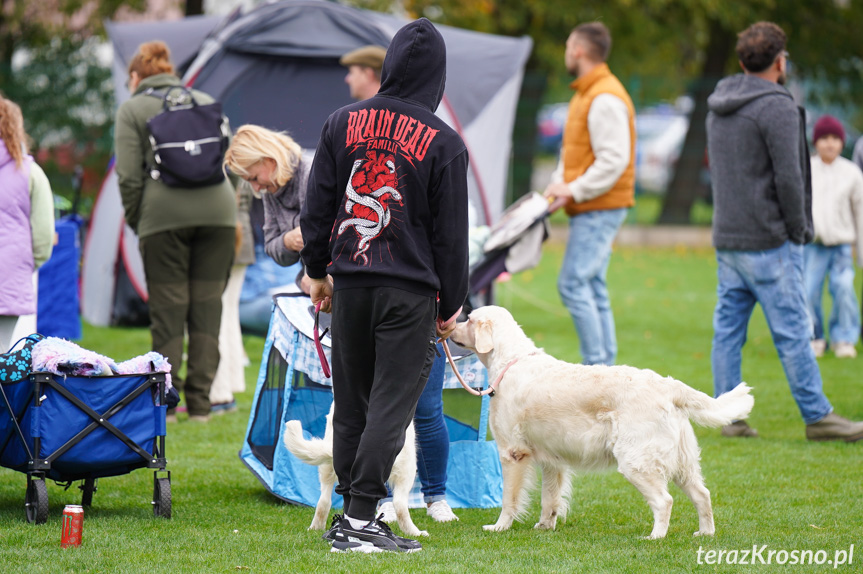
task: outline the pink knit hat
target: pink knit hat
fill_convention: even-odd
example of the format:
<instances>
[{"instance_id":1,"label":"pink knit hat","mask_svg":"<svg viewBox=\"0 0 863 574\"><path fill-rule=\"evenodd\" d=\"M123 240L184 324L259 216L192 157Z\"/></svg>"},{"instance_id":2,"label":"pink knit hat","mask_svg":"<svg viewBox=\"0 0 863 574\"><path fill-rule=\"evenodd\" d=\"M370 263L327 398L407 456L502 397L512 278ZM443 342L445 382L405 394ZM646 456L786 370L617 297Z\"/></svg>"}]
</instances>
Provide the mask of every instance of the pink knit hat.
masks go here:
<instances>
[{"instance_id":1,"label":"pink knit hat","mask_svg":"<svg viewBox=\"0 0 863 574\"><path fill-rule=\"evenodd\" d=\"M844 129L840 121L834 117L829 115L824 115L816 121L813 131L813 144L821 138L828 135L833 135L840 139L844 145L846 137Z\"/></svg>"}]
</instances>

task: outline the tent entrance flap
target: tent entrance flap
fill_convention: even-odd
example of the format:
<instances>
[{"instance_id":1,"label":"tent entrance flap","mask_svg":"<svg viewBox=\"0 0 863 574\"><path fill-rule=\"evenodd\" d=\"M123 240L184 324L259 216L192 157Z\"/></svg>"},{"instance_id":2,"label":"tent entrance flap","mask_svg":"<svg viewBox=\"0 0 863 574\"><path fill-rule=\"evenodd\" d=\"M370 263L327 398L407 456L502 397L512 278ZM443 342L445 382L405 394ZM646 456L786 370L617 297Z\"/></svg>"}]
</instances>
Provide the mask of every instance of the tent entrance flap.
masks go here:
<instances>
[{"instance_id":1,"label":"tent entrance flap","mask_svg":"<svg viewBox=\"0 0 863 574\"><path fill-rule=\"evenodd\" d=\"M312 301L301 293L276 295L246 437L239 455L244 463L271 493L283 500L314 507L321 493L317 468L302 462L287 450L283 442L284 425L287 420L299 420L306 438L324 438L327 417L332 401L331 381L324 376L311 334L314 320L308 312ZM495 443L487 437L490 397L477 398L462 391L451 366L447 365L444 377L444 411L450 437L447 488L447 499L454 508L487 508L500 506L502 495L502 473ZM454 358L463 377L481 387L488 385L487 372L475 354L466 351ZM408 498L410 507L425 506L418 478ZM327 336L323 339L324 351L329 356L331 341ZM342 503L341 496L333 496L332 506L337 509Z\"/></svg>"},{"instance_id":2,"label":"tent entrance flap","mask_svg":"<svg viewBox=\"0 0 863 574\"><path fill-rule=\"evenodd\" d=\"M274 455L280 435L281 417L285 385L286 374L288 369L288 363L275 346L272 346L267 359L266 373L257 399L254 417L248 433L247 442L256 458L269 470L273 470Z\"/></svg>"}]
</instances>

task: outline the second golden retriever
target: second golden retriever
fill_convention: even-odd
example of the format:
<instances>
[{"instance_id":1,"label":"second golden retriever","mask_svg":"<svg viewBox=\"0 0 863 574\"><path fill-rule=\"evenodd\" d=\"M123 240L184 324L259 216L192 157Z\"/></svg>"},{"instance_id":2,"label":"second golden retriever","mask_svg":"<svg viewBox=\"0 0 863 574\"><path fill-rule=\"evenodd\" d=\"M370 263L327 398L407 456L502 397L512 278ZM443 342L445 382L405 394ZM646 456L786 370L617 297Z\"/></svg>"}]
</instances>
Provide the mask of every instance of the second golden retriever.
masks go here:
<instances>
[{"instance_id":1,"label":"second golden retriever","mask_svg":"<svg viewBox=\"0 0 863 574\"><path fill-rule=\"evenodd\" d=\"M285 423L283 440L287 449L301 461L318 467L321 492L309 530L323 530L326 526L326 521L331 507L333 488L337 480L332 461L333 428L332 423L334 403L326 417L325 437L305 439L300 420L290 420ZM409 536L428 536L428 532L419 530L410 517L408 501L416 476L416 441L413 421L406 429L404 445L395 460L387 483L392 489L394 507L398 524L402 531Z\"/></svg>"}]
</instances>

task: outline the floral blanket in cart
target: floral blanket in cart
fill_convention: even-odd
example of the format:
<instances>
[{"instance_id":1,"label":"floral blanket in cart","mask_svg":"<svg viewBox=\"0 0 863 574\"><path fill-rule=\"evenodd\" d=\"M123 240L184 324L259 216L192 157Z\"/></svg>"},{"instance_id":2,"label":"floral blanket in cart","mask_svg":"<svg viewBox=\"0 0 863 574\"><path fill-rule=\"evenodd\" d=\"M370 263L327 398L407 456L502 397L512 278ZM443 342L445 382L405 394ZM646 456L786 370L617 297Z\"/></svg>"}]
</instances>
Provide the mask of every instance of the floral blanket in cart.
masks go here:
<instances>
[{"instance_id":1,"label":"floral blanket in cart","mask_svg":"<svg viewBox=\"0 0 863 574\"><path fill-rule=\"evenodd\" d=\"M27 377L30 372L48 372L63 376L105 376L143 374L153 372L166 372L166 390L171 389L171 367L167 359L160 354L152 351L119 363L110 358L83 348L72 342L64 339L33 334L23 339L23 348L0 355L0 382L7 383L19 381Z\"/></svg>"}]
</instances>

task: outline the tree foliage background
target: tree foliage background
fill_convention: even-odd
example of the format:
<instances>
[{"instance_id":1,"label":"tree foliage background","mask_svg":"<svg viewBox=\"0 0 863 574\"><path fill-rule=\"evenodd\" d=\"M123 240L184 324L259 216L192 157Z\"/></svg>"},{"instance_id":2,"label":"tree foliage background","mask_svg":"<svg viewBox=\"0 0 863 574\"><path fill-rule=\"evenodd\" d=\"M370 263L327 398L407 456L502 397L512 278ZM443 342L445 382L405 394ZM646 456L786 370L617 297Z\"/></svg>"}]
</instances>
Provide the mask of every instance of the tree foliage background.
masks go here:
<instances>
[{"instance_id":1,"label":"tree foliage background","mask_svg":"<svg viewBox=\"0 0 863 574\"><path fill-rule=\"evenodd\" d=\"M84 168L84 184L93 195L104 173L112 147L111 128L113 121L113 89L110 79L111 72L98 58L98 40L104 37L103 20L112 16L120 6L142 8L145 0L100 0L94 3L83 0L0 0L0 92L20 105L25 117L25 128L32 139L32 151L50 178L55 194L71 198L73 191L72 178L76 165Z\"/></svg>"},{"instance_id":2,"label":"tree foliage background","mask_svg":"<svg viewBox=\"0 0 863 574\"><path fill-rule=\"evenodd\" d=\"M516 143L534 141L537 109L542 101L566 101L571 95L563 65L564 43L571 29L581 22L599 20L610 28L614 43L608 64L627 86L637 106L671 100L686 92L695 100L689 129L675 174L670 185L659 221L667 223L686 223L704 184L700 180L706 143L705 129L706 99L720 78L739 71L734 53L737 32L760 20L774 21L786 30L795 78L818 88L807 92L821 104L849 101L861 93L863 41L863 0L586 0L574 3L568 0L377 0L357 0L350 3L383 10L397 3L414 16L424 16L439 23L504 35L529 35L534 41L534 51L528 63L517 125ZM529 177L515 177L516 196L529 190ZM532 158L532 151L515 148L516 161L523 164ZM857 127L863 127L863 118L858 113L851 118Z\"/></svg>"},{"instance_id":3,"label":"tree foliage background","mask_svg":"<svg viewBox=\"0 0 863 574\"><path fill-rule=\"evenodd\" d=\"M569 0L338 0L344 4L374 10L424 16L438 23L502 35L531 37L535 47L528 62L515 126L512 199L530 190L538 109L543 103L565 101L572 95L563 65L564 43L571 29L581 22L600 20L610 28L614 40L609 65L627 86L637 107L673 100L683 94L690 94L694 101L689 130L659 221L663 223L686 223L693 204L705 193L701 175L704 166L706 98L721 77L738 71L734 50L737 32L759 19L780 23L788 35L794 76L804 87L808 102L821 107L843 103L853 111L844 118L863 132L863 117L857 107L863 76L863 0L582 0L576 3ZM0 91L23 105L27 129L34 138L36 151L62 143L63 153L50 155L47 168L57 189L64 193L71 162L85 165L93 174L90 188L97 186L110 153L113 107L110 71L98 62L94 39L104 38L103 19L113 17L119 9L138 12L153 4L147 0L0 0ZM189 15L207 11L212 0L172 0ZM13 69L12 62L15 54L26 54Z\"/></svg>"}]
</instances>

